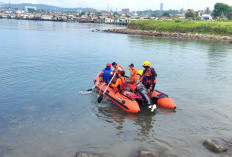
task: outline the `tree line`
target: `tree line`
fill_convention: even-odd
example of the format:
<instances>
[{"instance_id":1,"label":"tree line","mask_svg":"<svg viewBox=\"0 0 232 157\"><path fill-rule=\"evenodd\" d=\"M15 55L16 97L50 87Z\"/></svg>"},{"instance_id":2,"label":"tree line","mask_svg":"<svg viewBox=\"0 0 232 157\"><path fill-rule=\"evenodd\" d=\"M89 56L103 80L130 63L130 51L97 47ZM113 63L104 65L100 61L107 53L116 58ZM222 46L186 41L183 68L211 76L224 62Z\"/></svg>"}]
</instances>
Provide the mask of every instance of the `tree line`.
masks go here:
<instances>
[{"instance_id":1,"label":"tree line","mask_svg":"<svg viewBox=\"0 0 232 157\"><path fill-rule=\"evenodd\" d=\"M224 18L229 18L227 19L232 20L232 6L226 5L228 4L220 3L216 3L214 6L214 8L212 12L210 11L209 7L206 8L204 12L206 14L211 14L215 19ZM197 18L198 14L195 13L190 11L190 12L185 13L185 17L190 18ZM162 16L166 17L170 17L170 13L171 14L169 11L162 13Z\"/></svg>"},{"instance_id":2,"label":"tree line","mask_svg":"<svg viewBox=\"0 0 232 157\"><path fill-rule=\"evenodd\" d=\"M214 9L212 14L214 17L215 18L221 18L219 17L223 18L226 17L231 20L232 20L232 6L226 5L228 4L221 3L217 3L214 5Z\"/></svg>"}]
</instances>

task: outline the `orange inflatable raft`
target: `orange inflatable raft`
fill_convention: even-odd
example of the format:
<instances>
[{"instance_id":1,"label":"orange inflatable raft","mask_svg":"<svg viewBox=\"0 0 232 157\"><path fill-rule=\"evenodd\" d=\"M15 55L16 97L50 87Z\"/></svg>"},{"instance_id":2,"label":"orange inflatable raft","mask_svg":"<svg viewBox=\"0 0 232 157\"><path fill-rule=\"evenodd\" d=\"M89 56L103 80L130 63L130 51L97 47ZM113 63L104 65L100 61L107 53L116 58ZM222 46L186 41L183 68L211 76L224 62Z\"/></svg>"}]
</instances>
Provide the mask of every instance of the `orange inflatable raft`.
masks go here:
<instances>
[{"instance_id":1,"label":"orange inflatable raft","mask_svg":"<svg viewBox=\"0 0 232 157\"><path fill-rule=\"evenodd\" d=\"M106 97L115 104L127 112L136 113L140 112L140 106L143 105L142 97L138 95L128 91L123 91L125 92L121 93L109 86L104 95ZM159 91L155 90L153 93L151 100L152 100L153 104L157 104L159 106L163 106L161 107L172 109L176 109L176 106L172 99L165 94ZM101 72L95 77L94 81L95 87L97 91L99 94L104 92L107 86L103 81L102 83L100 76L103 73Z\"/></svg>"}]
</instances>

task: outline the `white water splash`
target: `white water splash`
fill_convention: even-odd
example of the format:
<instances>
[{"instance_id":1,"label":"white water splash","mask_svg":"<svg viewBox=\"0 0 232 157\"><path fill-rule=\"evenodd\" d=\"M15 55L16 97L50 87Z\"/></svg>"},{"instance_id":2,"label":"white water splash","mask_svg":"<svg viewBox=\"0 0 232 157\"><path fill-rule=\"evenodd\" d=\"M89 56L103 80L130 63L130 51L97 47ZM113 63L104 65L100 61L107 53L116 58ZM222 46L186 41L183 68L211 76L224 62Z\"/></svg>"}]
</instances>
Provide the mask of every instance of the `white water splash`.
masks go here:
<instances>
[{"instance_id":1,"label":"white water splash","mask_svg":"<svg viewBox=\"0 0 232 157\"><path fill-rule=\"evenodd\" d=\"M79 94L84 95L91 94L93 92L91 91L80 91Z\"/></svg>"}]
</instances>

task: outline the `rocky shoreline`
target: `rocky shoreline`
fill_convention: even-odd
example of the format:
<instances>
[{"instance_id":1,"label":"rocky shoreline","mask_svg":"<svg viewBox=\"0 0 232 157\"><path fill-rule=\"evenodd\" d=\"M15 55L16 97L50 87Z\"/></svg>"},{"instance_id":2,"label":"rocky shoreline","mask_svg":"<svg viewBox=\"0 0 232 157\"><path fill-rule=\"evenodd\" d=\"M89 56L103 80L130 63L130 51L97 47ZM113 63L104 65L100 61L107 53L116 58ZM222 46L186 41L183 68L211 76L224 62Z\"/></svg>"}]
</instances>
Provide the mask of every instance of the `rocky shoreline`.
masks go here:
<instances>
[{"instance_id":1,"label":"rocky shoreline","mask_svg":"<svg viewBox=\"0 0 232 157\"><path fill-rule=\"evenodd\" d=\"M170 38L187 39L201 39L210 40L225 41L231 43L232 43L232 36L225 36L215 35L203 34L199 34L181 33L176 32L174 33L164 32L160 32L152 30L143 30L125 29L108 29L103 31L106 31L104 32L119 33L124 34L141 35L152 36L165 37Z\"/></svg>"},{"instance_id":2,"label":"rocky shoreline","mask_svg":"<svg viewBox=\"0 0 232 157\"><path fill-rule=\"evenodd\" d=\"M221 154L226 157L232 156L232 139L227 139L216 137L218 138L208 139L204 140L202 143L203 146L211 152L219 155L220 154ZM156 157L167 156L166 154L162 154L160 151L156 150L150 151L143 148L138 148L136 151L136 149L128 156L131 157ZM103 154L95 153L85 152L80 151L76 153L75 157L107 157Z\"/></svg>"}]
</instances>

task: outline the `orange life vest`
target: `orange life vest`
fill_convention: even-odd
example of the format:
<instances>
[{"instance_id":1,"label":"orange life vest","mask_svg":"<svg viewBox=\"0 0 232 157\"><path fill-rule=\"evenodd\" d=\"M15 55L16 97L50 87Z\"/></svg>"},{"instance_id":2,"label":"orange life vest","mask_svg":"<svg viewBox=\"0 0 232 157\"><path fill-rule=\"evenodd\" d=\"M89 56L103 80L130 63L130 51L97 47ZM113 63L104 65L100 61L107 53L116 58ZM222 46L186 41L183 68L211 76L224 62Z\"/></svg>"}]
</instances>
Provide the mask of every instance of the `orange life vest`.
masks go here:
<instances>
[{"instance_id":1,"label":"orange life vest","mask_svg":"<svg viewBox=\"0 0 232 157\"><path fill-rule=\"evenodd\" d=\"M123 77L118 78L121 79L120 89L119 89L122 93L125 89L126 85L126 79L127 78Z\"/></svg>"},{"instance_id":2,"label":"orange life vest","mask_svg":"<svg viewBox=\"0 0 232 157\"><path fill-rule=\"evenodd\" d=\"M134 67L132 67L131 70L131 74L130 78L135 84L138 79L138 77L137 73L138 73L136 68Z\"/></svg>"}]
</instances>

